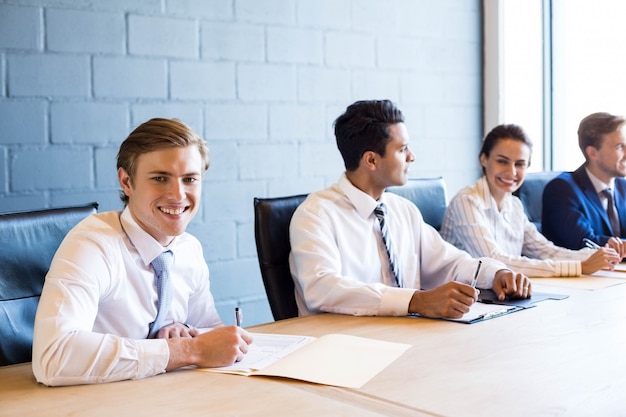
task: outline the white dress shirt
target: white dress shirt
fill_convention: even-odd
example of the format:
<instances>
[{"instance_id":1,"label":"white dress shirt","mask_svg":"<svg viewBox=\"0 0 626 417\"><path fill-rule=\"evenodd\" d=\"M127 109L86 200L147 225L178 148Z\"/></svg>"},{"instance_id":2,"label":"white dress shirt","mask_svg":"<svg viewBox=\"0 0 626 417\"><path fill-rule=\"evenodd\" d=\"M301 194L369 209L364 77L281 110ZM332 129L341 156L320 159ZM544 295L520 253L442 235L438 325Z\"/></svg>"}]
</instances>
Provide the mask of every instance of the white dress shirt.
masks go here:
<instances>
[{"instance_id":1,"label":"white dress shirt","mask_svg":"<svg viewBox=\"0 0 626 417\"><path fill-rule=\"evenodd\" d=\"M33 351L33 371L37 380L47 385L66 385L96 383L143 378L164 372L169 359L168 345L165 339L146 339L150 323L155 319L157 311L157 295L153 269L150 264L164 249L158 242L137 225L127 208L121 214L117 211L99 213L89 216L69 232L56 253L45 281L35 320ZM209 270L202 253L201 245L195 237L185 233L174 239L168 247L173 253L173 264L170 273L173 291L171 308L165 319L165 325L175 322L185 323L202 328L214 328L222 325L209 289Z\"/></svg>"},{"instance_id":2,"label":"white dress shirt","mask_svg":"<svg viewBox=\"0 0 626 417\"><path fill-rule=\"evenodd\" d=\"M475 256L485 256L499 260L512 269L532 277L577 276L581 275L581 260L587 259L595 251L586 248L576 251L556 246L537 230L536 226L530 221L524 211L521 201L510 193L506 195L499 211L495 200L491 195L486 178L484 176L474 184L460 191L450 202L444 216L440 233L445 240Z\"/></svg>"},{"instance_id":3,"label":"white dress shirt","mask_svg":"<svg viewBox=\"0 0 626 417\"><path fill-rule=\"evenodd\" d=\"M413 203L392 193L384 193L380 200L387 206L386 222L406 288L393 287L389 271L389 263L382 240L379 223L373 211L379 202L352 185L344 173L337 184L312 194L296 209L290 225L291 242L290 267L295 284L295 292L300 316L318 312L328 312L353 315L374 315L399 316L407 314L410 300L416 289L432 289L452 280L471 283L478 261L444 241L435 230L424 222L418 209ZM496 271L505 267L502 263L484 258L477 286L490 289Z\"/></svg>"}]
</instances>

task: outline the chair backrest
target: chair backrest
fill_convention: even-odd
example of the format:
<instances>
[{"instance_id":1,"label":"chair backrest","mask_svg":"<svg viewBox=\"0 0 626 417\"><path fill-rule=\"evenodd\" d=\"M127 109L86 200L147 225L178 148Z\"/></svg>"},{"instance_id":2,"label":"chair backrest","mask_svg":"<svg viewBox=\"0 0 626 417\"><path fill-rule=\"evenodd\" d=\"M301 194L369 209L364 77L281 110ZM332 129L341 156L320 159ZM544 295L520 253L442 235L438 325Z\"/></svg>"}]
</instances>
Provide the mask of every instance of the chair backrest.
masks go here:
<instances>
[{"instance_id":1,"label":"chair backrest","mask_svg":"<svg viewBox=\"0 0 626 417\"><path fill-rule=\"evenodd\" d=\"M279 320L298 316L298 311L295 299L294 288L294 283L290 272L288 259L291 250L289 232L289 225L294 212L307 196L307 194L293 196L270 198L254 198L255 238L261 274L272 313L275 320Z\"/></svg>"},{"instance_id":2,"label":"chair backrest","mask_svg":"<svg viewBox=\"0 0 626 417\"><path fill-rule=\"evenodd\" d=\"M539 231L541 231L542 201L543 191L547 183L561 173L560 171L545 171L547 172L527 173L525 179L520 188L513 193L515 195L519 197L524 207L525 212L531 222L533 222L537 227Z\"/></svg>"},{"instance_id":3,"label":"chair backrest","mask_svg":"<svg viewBox=\"0 0 626 417\"><path fill-rule=\"evenodd\" d=\"M44 280L55 252L68 231L89 214L97 211L98 203L91 203L83 206L14 213L0 214L0 279L0 366L31 361L34 319Z\"/></svg>"},{"instance_id":4,"label":"chair backrest","mask_svg":"<svg viewBox=\"0 0 626 417\"><path fill-rule=\"evenodd\" d=\"M386 191L397 194L413 202L419 209L424 219L424 221L439 231L440 230L444 214L447 207L447 199L445 182L441 176L434 178L429 178L409 179L406 184L399 186L389 187Z\"/></svg>"}]
</instances>

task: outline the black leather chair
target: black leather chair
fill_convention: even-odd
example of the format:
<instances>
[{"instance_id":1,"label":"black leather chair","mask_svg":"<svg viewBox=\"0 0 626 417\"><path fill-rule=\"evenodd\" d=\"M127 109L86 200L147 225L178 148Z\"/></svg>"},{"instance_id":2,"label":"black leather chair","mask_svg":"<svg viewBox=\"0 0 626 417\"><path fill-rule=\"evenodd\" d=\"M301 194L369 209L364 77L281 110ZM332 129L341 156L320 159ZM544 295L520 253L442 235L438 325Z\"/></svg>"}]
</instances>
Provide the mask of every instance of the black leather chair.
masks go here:
<instances>
[{"instance_id":1,"label":"black leather chair","mask_svg":"<svg viewBox=\"0 0 626 417\"><path fill-rule=\"evenodd\" d=\"M515 196L519 197L524 207L524 209L530 221L536 225L539 231L541 231L542 201L543 191L547 183L561 173L560 171L544 171L546 172L527 173L525 179L520 188L513 193Z\"/></svg>"},{"instance_id":2,"label":"black leather chair","mask_svg":"<svg viewBox=\"0 0 626 417\"><path fill-rule=\"evenodd\" d=\"M434 178L429 178L409 179L406 184L399 186L389 187L386 191L397 194L413 202L419 209L424 219L424 221L439 231L440 230L444 214L447 207L447 199L445 182L441 176Z\"/></svg>"},{"instance_id":3,"label":"black leather chair","mask_svg":"<svg viewBox=\"0 0 626 417\"><path fill-rule=\"evenodd\" d=\"M293 196L270 198L254 198L255 238L261 274L268 299L274 319L279 320L299 316L294 293L294 283L290 273L288 259L291 248L289 234L289 225L294 212L307 196L307 194Z\"/></svg>"},{"instance_id":4,"label":"black leather chair","mask_svg":"<svg viewBox=\"0 0 626 417\"><path fill-rule=\"evenodd\" d=\"M91 203L82 206L24 212L0 214L0 366L31 361L34 319L45 276L55 253L62 240L72 227L88 215L97 211L98 203Z\"/></svg>"}]
</instances>

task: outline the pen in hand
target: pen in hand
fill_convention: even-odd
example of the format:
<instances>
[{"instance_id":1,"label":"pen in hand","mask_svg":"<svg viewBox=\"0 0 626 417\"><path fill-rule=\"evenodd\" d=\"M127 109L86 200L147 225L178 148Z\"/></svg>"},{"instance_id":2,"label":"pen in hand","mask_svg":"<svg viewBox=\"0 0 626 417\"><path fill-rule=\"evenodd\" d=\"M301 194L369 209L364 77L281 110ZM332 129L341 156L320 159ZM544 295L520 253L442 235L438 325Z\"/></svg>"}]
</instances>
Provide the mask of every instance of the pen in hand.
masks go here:
<instances>
[{"instance_id":1,"label":"pen in hand","mask_svg":"<svg viewBox=\"0 0 626 417\"><path fill-rule=\"evenodd\" d=\"M602 249L600 248L602 247L593 241L587 238L583 238L583 242L586 247L591 249L595 250ZM614 261L609 261L610 264L614 265L617 263ZM611 270L613 269L612 267Z\"/></svg>"},{"instance_id":2,"label":"pen in hand","mask_svg":"<svg viewBox=\"0 0 626 417\"><path fill-rule=\"evenodd\" d=\"M482 260L479 260L472 282L471 286L474 288L476 288L479 272L482 264Z\"/></svg>"},{"instance_id":3,"label":"pen in hand","mask_svg":"<svg viewBox=\"0 0 626 417\"><path fill-rule=\"evenodd\" d=\"M591 240L587 238L584 238L583 241L586 247L593 249L600 249L601 247L597 244Z\"/></svg>"},{"instance_id":4,"label":"pen in hand","mask_svg":"<svg viewBox=\"0 0 626 417\"><path fill-rule=\"evenodd\" d=\"M241 327L243 315L242 311L239 307L235 307L235 313L236 325L237 327Z\"/></svg>"}]
</instances>

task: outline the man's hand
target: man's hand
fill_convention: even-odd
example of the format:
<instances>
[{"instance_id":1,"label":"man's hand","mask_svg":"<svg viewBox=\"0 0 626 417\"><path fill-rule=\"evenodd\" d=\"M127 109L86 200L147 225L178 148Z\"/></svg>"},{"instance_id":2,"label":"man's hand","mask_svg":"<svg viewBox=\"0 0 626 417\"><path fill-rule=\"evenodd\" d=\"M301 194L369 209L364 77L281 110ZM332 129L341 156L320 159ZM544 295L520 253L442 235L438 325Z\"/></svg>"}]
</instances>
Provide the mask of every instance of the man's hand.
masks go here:
<instances>
[{"instance_id":1,"label":"man's hand","mask_svg":"<svg viewBox=\"0 0 626 417\"><path fill-rule=\"evenodd\" d=\"M166 370L170 370L189 365L195 365L201 367L214 367L227 366L243 359L244 355L248 352L249 346L253 341L252 336L247 331L240 327L234 326L227 326L218 328L208 332L199 334L191 338L186 338L180 337L167 339L170 350L170 356Z\"/></svg>"},{"instance_id":2,"label":"man's hand","mask_svg":"<svg viewBox=\"0 0 626 417\"><path fill-rule=\"evenodd\" d=\"M620 238L618 237L611 237L607 242L605 246L605 247L612 248L616 251L620 258L620 260L625 258L626 256L626 242Z\"/></svg>"},{"instance_id":3,"label":"man's hand","mask_svg":"<svg viewBox=\"0 0 626 417\"><path fill-rule=\"evenodd\" d=\"M469 311L472 304L477 302L478 290L466 284L458 282L449 282L432 290L420 291L416 291L411 298L409 305L409 313L416 313L426 317L439 318L459 318Z\"/></svg>"},{"instance_id":4,"label":"man's hand","mask_svg":"<svg viewBox=\"0 0 626 417\"><path fill-rule=\"evenodd\" d=\"M530 298L532 294L531 283L529 278L523 274L514 272L505 268L496 272L493 282L492 288L500 301L504 300L508 296L512 298Z\"/></svg>"},{"instance_id":5,"label":"man's hand","mask_svg":"<svg viewBox=\"0 0 626 417\"><path fill-rule=\"evenodd\" d=\"M180 337L185 338L196 337L199 333L198 329L188 327L188 326L182 323L177 322L166 326L162 327L157 334L156 338L168 339L173 338L178 338Z\"/></svg>"}]
</instances>

